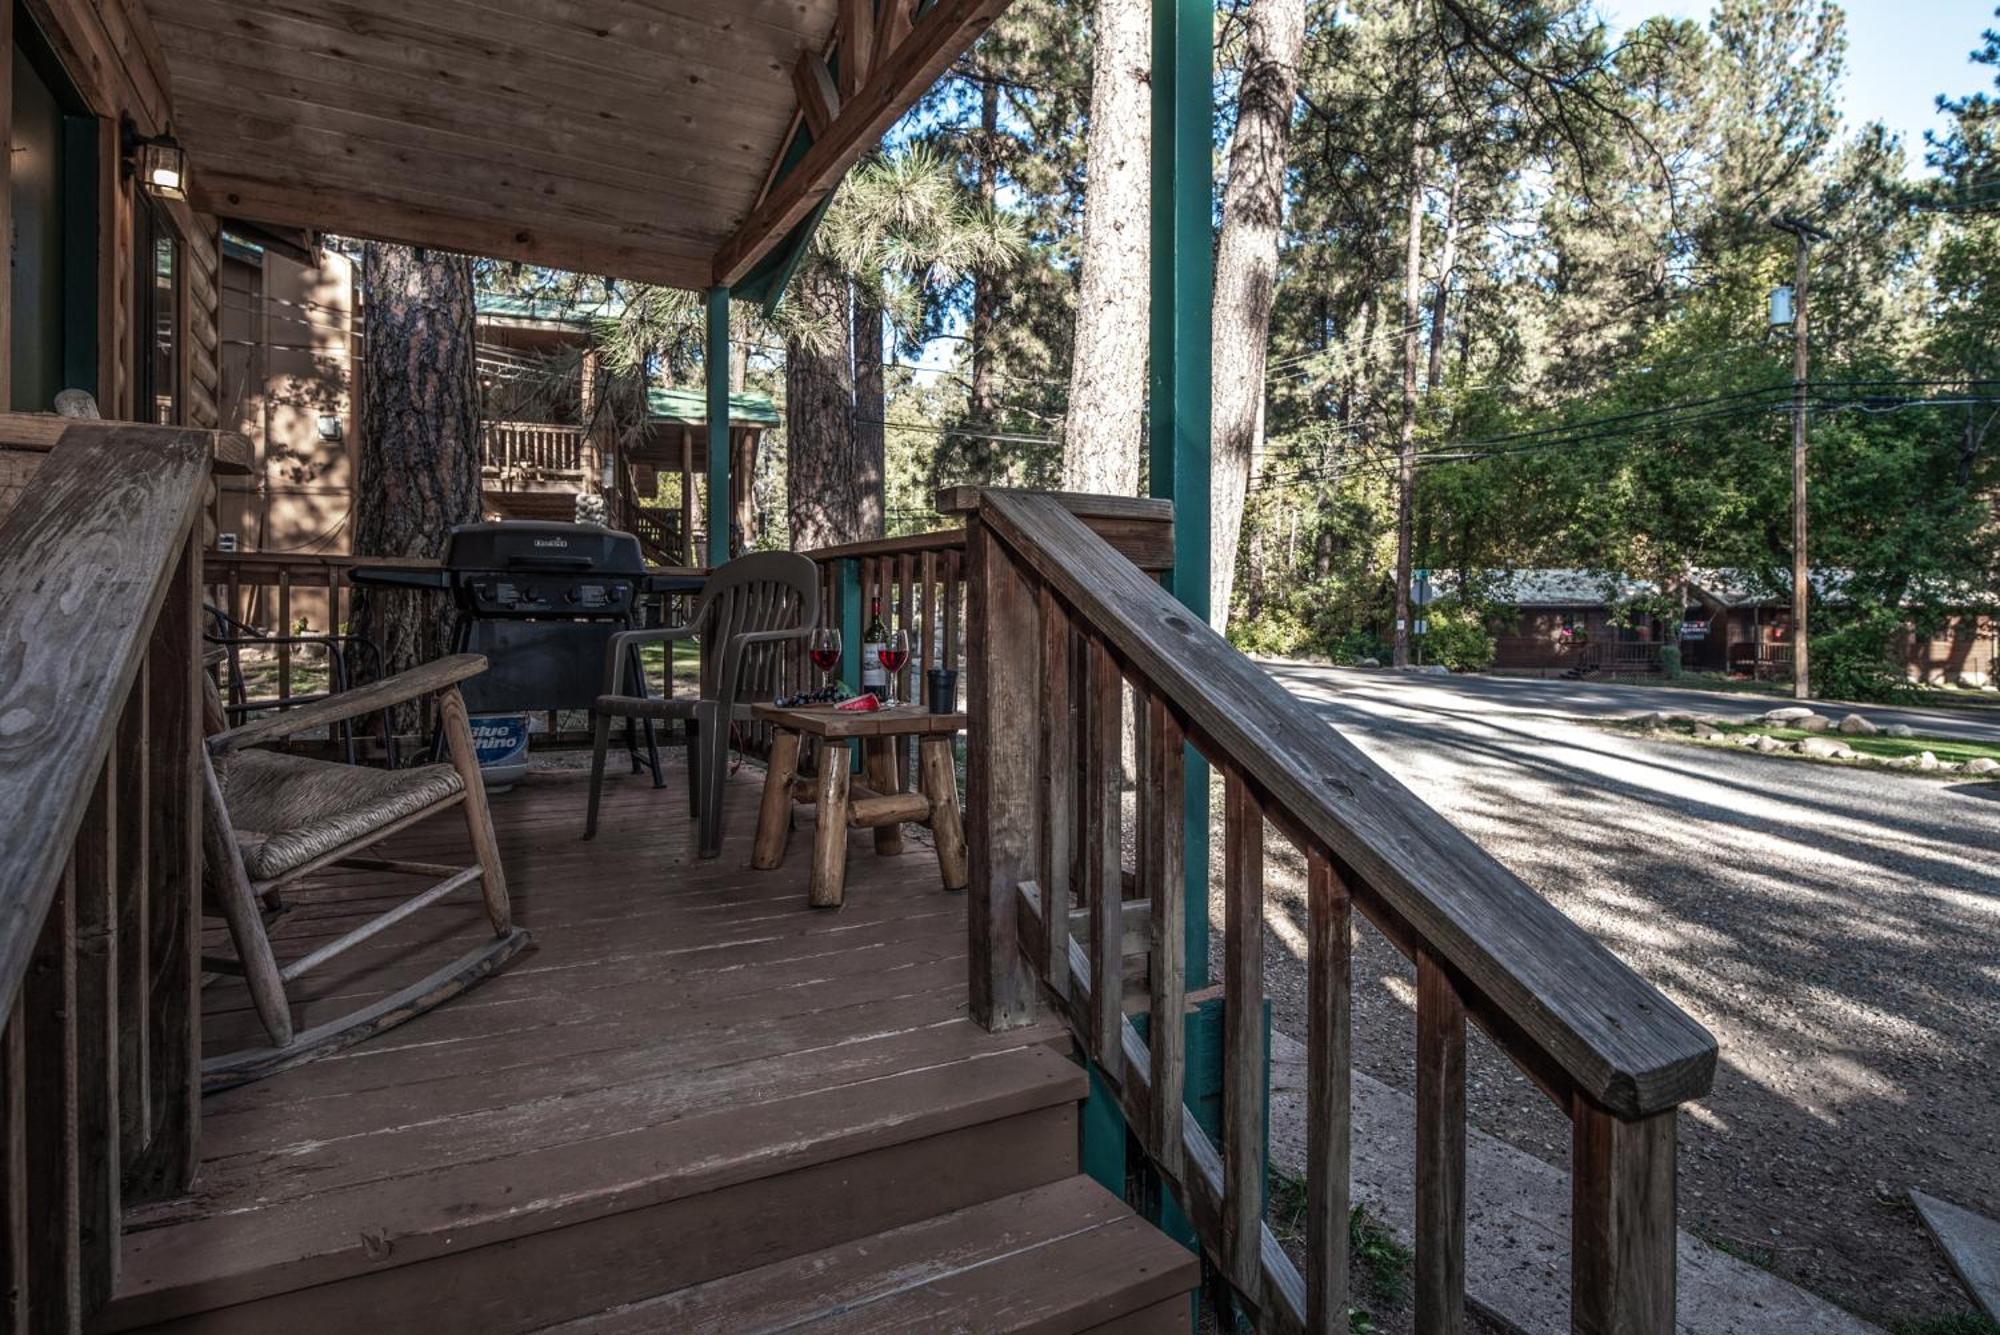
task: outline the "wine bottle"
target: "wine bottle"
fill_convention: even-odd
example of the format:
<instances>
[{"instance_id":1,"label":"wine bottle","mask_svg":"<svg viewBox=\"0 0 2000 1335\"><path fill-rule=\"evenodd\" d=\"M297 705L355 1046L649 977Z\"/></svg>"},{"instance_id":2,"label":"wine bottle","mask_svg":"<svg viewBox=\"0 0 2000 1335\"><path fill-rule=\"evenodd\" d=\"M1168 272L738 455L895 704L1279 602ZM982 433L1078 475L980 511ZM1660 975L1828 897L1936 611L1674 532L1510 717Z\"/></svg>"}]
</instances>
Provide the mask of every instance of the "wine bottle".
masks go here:
<instances>
[{"instance_id":1,"label":"wine bottle","mask_svg":"<svg viewBox=\"0 0 2000 1335\"><path fill-rule=\"evenodd\" d=\"M880 598L871 599L871 618L864 632L861 663L861 690L882 699L887 695L888 673L881 660L881 652L888 639L888 633L881 617Z\"/></svg>"}]
</instances>

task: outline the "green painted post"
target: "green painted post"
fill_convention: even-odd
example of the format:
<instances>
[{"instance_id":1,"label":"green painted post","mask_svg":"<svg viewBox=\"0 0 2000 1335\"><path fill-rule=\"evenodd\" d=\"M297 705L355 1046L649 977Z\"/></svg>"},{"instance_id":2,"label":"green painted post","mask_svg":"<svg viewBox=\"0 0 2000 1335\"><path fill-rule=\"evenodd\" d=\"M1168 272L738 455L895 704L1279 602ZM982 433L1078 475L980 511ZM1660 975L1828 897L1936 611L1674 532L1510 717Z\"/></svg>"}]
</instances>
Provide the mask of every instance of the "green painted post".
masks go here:
<instances>
[{"instance_id":1,"label":"green painted post","mask_svg":"<svg viewBox=\"0 0 2000 1335\"><path fill-rule=\"evenodd\" d=\"M1213 0L1153 0L1151 196L1150 491L1175 503L1175 554L1168 587L1196 616L1208 618L1210 597L1210 460L1213 208ZM1190 746L1185 763L1186 962L1190 990L1205 985L1209 976L1209 775L1206 763Z\"/></svg>"},{"instance_id":2,"label":"green painted post","mask_svg":"<svg viewBox=\"0 0 2000 1335\"><path fill-rule=\"evenodd\" d=\"M1126 1196L1127 1176L1126 1155L1128 1132L1116 1095L1107 1084L1097 1063L1086 1059L1084 1064L1088 1080L1088 1096L1081 1108L1079 1118L1079 1157L1083 1171L1114 1196L1122 1200Z\"/></svg>"},{"instance_id":3,"label":"green painted post","mask_svg":"<svg viewBox=\"0 0 2000 1335\"><path fill-rule=\"evenodd\" d=\"M842 680L852 686L858 687L860 673L862 626L859 562L850 558L839 559L838 612L837 625L841 632Z\"/></svg>"},{"instance_id":4,"label":"green painted post","mask_svg":"<svg viewBox=\"0 0 2000 1335\"><path fill-rule=\"evenodd\" d=\"M708 437L707 483L708 565L721 566L731 558L730 466L731 462L729 321L730 290L722 285L707 288L705 378Z\"/></svg>"}]
</instances>

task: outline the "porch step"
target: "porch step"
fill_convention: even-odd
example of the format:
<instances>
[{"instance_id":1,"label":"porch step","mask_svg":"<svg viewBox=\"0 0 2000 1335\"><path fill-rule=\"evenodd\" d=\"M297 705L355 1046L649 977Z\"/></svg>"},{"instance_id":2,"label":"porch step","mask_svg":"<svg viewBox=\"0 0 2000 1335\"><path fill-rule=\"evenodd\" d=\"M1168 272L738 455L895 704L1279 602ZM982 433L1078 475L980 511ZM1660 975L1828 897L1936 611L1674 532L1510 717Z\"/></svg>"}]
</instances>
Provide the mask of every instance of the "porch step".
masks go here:
<instances>
[{"instance_id":1,"label":"porch step","mask_svg":"<svg viewBox=\"0 0 2000 1335\"><path fill-rule=\"evenodd\" d=\"M762 1267L546 1327L544 1335L643 1335L667 1331L696 1335L752 1335L781 1331L927 1334L948 1331L1017 1332L1057 1335L1091 1332L1148 1335L1188 1329L1190 1291L1200 1280L1196 1257L1160 1234L1088 1177L1080 1175Z\"/></svg>"},{"instance_id":2,"label":"porch step","mask_svg":"<svg viewBox=\"0 0 2000 1335\"><path fill-rule=\"evenodd\" d=\"M431 1335L511 1335L775 1263L1062 1180L1075 1171L1077 1102L1086 1090L1081 1071L1044 1043L1031 1040L1019 1047L903 1068L899 1073L581 1140L563 1136L565 1113L554 1106L541 1149L439 1168L424 1178L362 1183L258 1209L177 1220L128 1234L119 1291L91 1329L344 1335L358 1329ZM927 1027L888 1041L910 1046L909 1064L947 1038L945 1027Z\"/></svg>"}]
</instances>

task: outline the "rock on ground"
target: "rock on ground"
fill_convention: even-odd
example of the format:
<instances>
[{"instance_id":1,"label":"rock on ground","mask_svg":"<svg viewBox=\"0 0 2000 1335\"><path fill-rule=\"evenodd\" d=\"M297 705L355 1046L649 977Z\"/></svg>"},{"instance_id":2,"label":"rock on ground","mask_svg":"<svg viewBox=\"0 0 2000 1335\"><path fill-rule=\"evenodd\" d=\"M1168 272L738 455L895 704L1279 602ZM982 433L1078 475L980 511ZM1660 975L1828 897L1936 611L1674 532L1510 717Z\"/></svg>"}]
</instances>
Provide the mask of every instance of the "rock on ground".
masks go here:
<instances>
[{"instance_id":1,"label":"rock on ground","mask_svg":"<svg viewBox=\"0 0 2000 1335\"><path fill-rule=\"evenodd\" d=\"M1788 706L1771 710L1762 715L1762 721L1771 724L1795 724L1800 720L1814 716L1815 711L1807 706Z\"/></svg>"},{"instance_id":2,"label":"rock on ground","mask_svg":"<svg viewBox=\"0 0 2000 1335\"><path fill-rule=\"evenodd\" d=\"M1913 730L1906 724L1892 724L1882 730L1883 735L1890 737L1907 739L1914 735Z\"/></svg>"},{"instance_id":3,"label":"rock on ground","mask_svg":"<svg viewBox=\"0 0 2000 1335\"><path fill-rule=\"evenodd\" d=\"M1803 755L1822 758L1853 758L1856 754L1846 743L1832 738L1814 736L1802 739L1797 744L1797 750Z\"/></svg>"},{"instance_id":4,"label":"rock on ground","mask_svg":"<svg viewBox=\"0 0 2000 1335\"><path fill-rule=\"evenodd\" d=\"M1876 735L1878 730L1874 724L1864 717L1855 713L1850 713L1841 720L1837 728L1840 733L1851 736L1869 736Z\"/></svg>"}]
</instances>

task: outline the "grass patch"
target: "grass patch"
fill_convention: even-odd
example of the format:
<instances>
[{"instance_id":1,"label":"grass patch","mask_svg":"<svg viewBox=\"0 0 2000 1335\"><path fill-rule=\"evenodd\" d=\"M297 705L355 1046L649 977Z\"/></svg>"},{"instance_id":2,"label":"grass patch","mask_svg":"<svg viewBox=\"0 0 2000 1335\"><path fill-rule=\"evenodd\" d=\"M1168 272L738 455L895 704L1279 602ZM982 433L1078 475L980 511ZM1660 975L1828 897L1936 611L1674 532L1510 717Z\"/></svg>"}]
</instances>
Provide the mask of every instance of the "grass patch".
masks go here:
<instances>
[{"instance_id":1,"label":"grass patch","mask_svg":"<svg viewBox=\"0 0 2000 1335\"><path fill-rule=\"evenodd\" d=\"M1930 737L1848 736L1831 730L1817 734L1805 730L1753 724L1719 723L1714 729L1727 734L1761 734L1783 741L1795 741L1811 736L1823 736L1844 742L1856 752L1886 758L1914 756L1930 750L1938 760L1963 762L1982 757L2000 761L2000 743Z\"/></svg>"},{"instance_id":2,"label":"grass patch","mask_svg":"<svg viewBox=\"0 0 2000 1335\"><path fill-rule=\"evenodd\" d=\"M1357 1204L1349 1213L1350 1298L1376 1308L1397 1308L1408 1300L1413 1257L1386 1226ZM1308 1190L1305 1178L1273 1166L1269 1170L1266 1220L1280 1243L1295 1251L1304 1249L1307 1233ZM1377 1329L1370 1313L1361 1307L1349 1307L1350 1335L1370 1335Z\"/></svg>"},{"instance_id":3,"label":"grass patch","mask_svg":"<svg viewBox=\"0 0 2000 1335\"><path fill-rule=\"evenodd\" d=\"M1895 1335L2000 1335L2000 1323L1982 1314L1964 1313L1952 1315L1891 1321L1888 1328Z\"/></svg>"},{"instance_id":4,"label":"grass patch","mask_svg":"<svg viewBox=\"0 0 2000 1335\"><path fill-rule=\"evenodd\" d=\"M1776 1259L1775 1254L1770 1248L1752 1245L1720 1233L1705 1225L1698 1223L1688 1229L1691 1234L1721 1252L1747 1264L1767 1271L1772 1269Z\"/></svg>"}]
</instances>

